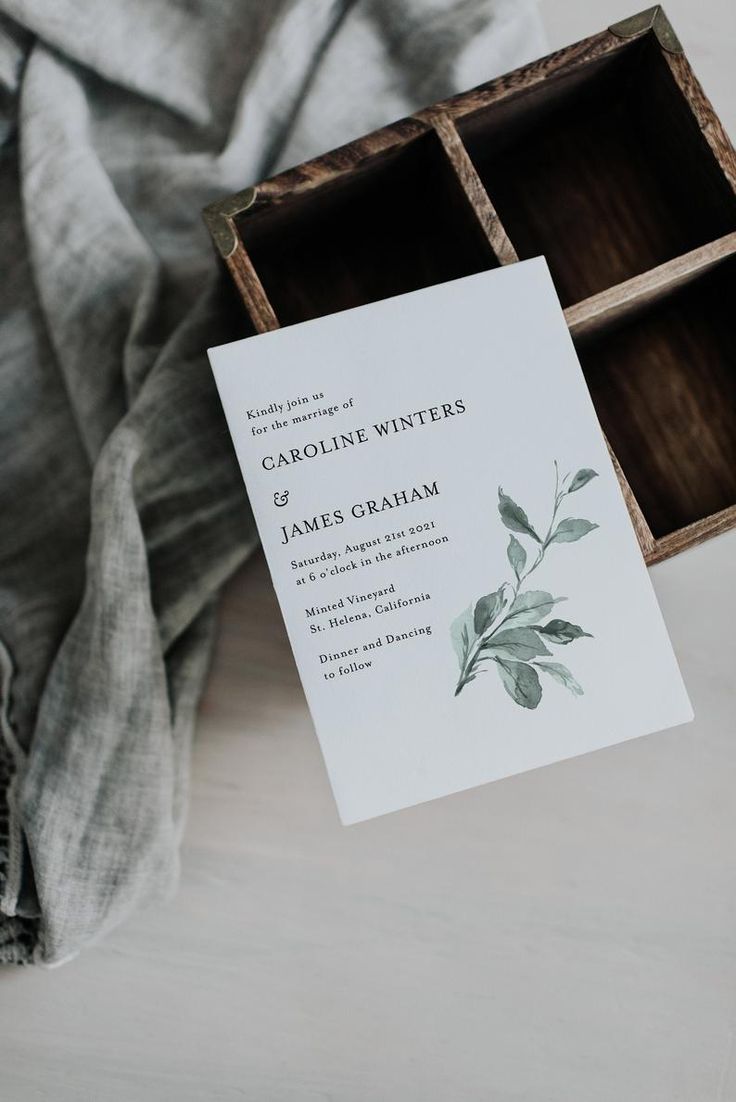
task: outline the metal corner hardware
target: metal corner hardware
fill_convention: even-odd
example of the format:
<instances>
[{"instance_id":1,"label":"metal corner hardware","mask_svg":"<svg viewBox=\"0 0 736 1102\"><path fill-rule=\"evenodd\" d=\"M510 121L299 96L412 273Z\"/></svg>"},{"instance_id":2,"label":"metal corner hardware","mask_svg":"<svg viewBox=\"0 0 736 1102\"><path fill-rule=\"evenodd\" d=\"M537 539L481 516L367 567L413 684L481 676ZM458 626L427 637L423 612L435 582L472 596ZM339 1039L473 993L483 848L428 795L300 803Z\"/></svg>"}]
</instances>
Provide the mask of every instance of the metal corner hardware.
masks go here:
<instances>
[{"instance_id":1,"label":"metal corner hardware","mask_svg":"<svg viewBox=\"0 0 736 1102\"><path fill-rule=\"evenodd\" d=\"M662 49L673 54L683 54L684 50L670 22L661 5L658 4L612 25L608 29L612 33L622 38L632 38L649 31L653 32Z\"/></svg>"},{"instance_id":2,"label":"metal corner hardware","mask_svg":"<svg viewBox=\"0 0 736 1102\"><path fill-rule=\"evenodd\" d=\"M239 238L232 219L252 207L257 197L257 188L250 187L244 190L210 204L203 211L203 217L212 238L221 256L226 260L237 248Z\"/></svg>"}]
</instances>

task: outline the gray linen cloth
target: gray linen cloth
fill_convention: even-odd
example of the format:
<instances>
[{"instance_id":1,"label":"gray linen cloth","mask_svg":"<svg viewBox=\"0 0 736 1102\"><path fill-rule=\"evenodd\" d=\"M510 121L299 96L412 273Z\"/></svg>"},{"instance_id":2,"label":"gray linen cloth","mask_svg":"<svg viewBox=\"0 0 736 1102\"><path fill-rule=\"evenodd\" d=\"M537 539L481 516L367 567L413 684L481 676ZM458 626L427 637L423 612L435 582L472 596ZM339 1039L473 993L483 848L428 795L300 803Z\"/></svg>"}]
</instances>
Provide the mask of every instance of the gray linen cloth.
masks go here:
<instances>
[{"instance_id":1,"label":"gray linen cloth","mask_svg":"<svg viewBox=\"0 0 736 1102\"><path fill-rule=\"evenodd\" d=\"M205 347L243 335L242 323L199 217L203 205L298 161L545 52L534 0L218 0L125 0L0 0L0 241L2 246L0 422L0 961L62 963L123 919L135 906L174 889L185 808L193 721L207 666L217 591L256 544L256 535L205 356Z\"/></svg>"}]
</instances>

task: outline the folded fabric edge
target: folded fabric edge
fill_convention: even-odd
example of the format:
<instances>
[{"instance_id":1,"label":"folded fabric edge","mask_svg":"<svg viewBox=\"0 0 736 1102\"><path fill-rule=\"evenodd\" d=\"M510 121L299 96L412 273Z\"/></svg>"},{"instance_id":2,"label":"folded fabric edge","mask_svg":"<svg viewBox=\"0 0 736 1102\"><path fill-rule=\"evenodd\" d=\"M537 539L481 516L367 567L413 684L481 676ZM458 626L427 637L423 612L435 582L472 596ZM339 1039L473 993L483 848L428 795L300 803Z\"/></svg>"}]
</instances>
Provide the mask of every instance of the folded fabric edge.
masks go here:
<instances>
[{"instance_id":1,"label":"folded fabric edge","mask_svg":"<svg viewBox=\"0 0 736 1102\"><path fill-rule=\"evenodd\" d=\"M29 963L33 960L38 938L38 918L20 914L18 909L23 885L27 851L16 804L15 796L19 779L25 766L25 755L16 738L10 720L10 707L13 664L8 649L0 638L0 964L18 964Z\"/></svg>"}]
</instances>

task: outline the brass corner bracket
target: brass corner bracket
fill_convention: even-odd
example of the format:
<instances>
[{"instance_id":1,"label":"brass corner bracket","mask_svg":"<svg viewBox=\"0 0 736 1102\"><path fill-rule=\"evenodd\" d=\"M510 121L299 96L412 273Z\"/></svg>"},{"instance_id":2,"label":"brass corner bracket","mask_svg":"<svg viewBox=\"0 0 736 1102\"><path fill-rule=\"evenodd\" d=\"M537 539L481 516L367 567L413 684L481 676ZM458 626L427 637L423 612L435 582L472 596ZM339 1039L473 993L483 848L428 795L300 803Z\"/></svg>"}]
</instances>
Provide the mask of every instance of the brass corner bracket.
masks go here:
<instances>
[{"instance_id":1,"label":"brass corner bracket","mask_svg":"<svg viewBox=\"0 0 736 1102\"><path fill-rule=\"evenodd\" d=\"M238 243L238 235L232 219L252 207L257 197L257 190L254 186L253 186L210 204L203 209L203 218L215 244L222 257L226 260L235 250Z\"/></svg>"},{"instance_id":2,"label":"brass corner bracket","mask_svg":"<svg viewBox=\"0 0 736 1102\"><path fill-rule=\"evenodd\" d=\"M622 38L635 37L650 31L655 35L660 46L666 51L673 54L683 54L684 50L672 26L661 5L658 4L612 25L608 29L612 33Z\"/></svg>"}]
</instances>

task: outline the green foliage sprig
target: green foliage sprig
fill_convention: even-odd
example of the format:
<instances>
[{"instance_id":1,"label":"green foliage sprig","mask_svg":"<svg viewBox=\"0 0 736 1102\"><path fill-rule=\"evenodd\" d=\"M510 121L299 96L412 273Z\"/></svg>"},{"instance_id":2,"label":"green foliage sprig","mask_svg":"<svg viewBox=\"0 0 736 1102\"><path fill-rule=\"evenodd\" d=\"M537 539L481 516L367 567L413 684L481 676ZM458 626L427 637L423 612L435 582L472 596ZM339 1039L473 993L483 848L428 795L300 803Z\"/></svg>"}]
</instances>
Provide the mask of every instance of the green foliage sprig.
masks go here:
<instances>
[{"instance_id":1,"label":"green foliage sprig","mask_svg":"<svg viewBox=\"0 0 736 1102\"><path fill-rule=\"evenodd\" d=\"M460 673L455 692L456 696L486 668L483 663L493 663L506 690L517 705L534 710L543 696L539 670L580 697L584 691L566 666L554 661L539 661L553 656L548 646L566 646L578 639L593 637L576 624L557 618L544 622L556 604L567 598L554 598L547 591L522 589L528 578L541 565L549 548L556 544L576 542L599 526L582 518L557 518L563 501L586 486L598 473L583 467L574 476L566 475L560 481L558 465L555 461L555 492L551 519L545 536L541 537L532 525L525 511L499 487L498 512L510 534L507 555L514 581L503 582L497 590L480 598L455 620L451 627L451 637L459 661ZM531 541L528 548L517 536Z\"/></svg>"}]
</instances>

